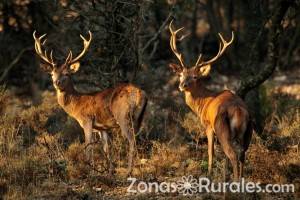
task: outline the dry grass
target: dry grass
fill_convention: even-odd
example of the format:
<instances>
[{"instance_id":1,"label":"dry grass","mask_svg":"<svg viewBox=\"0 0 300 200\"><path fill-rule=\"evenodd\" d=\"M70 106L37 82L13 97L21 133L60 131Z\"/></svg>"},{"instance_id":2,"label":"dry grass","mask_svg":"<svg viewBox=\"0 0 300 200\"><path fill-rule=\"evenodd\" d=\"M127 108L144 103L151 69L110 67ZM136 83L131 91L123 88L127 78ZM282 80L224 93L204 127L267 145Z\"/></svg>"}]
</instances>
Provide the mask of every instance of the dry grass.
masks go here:
<instances>
[{"instance_id":1,"label":"dry grass","mask_svg":"<svg viewBox=\"0 0 300 200\"><path fill-rule=\"evenodd\" d=\"M192 112L188 112L181 121L181 124L185 129L190 135L197 143L198 144L200 139L206 137L205 133L205 129L203 128L199 122L199 118L194 114Z\"/></svg>"},{"instance_id":2,"label":"dry grass","mask_svg":"<svg viewBox=\"0 0 300 200\"><path fill-rule=\"evenodd\" d=\"M124 179L127 163L127 142L117 130L114 134L113 147L114 161L117 173L113 183L106 176L106 164L104 156L100 149L102 144L94 144L93 149L92 162L88 162L85 153L85 146L82 142L82 130L75 121L67 117L57 104L54 94L50 92L43 93L43 99L41 105L28 107L24 106L21 101L12 100L10 92L0 88L0 195L7 199L66 199L70 197L77 199L89 198L94 199L100 198L106 195L110 198L115 199L121 197L134 199L136 197L124 196L128 184ZM199 125L198 120L193 114L188 113L183 116L163 113L158 117L159 111L154 111L149 122L151 126L147 131L157 131L160 127L163 131L162 140L145 141L149 136L138 135L143 139L137 141L137 148L139 152L133 175L142 180L156 180L161 181L178 178L184 175L189 174L196 176L205 176L207 172L207 148L203 129ZM274 107L268 115L265 128L266 140L255 135L247 155L246 172L247 180L265 183L293 183L299 186L300 162L299 150L300 134L300 106L299 108L292 98L293 106L283 106L290 104L288 98L273 97L271 92L265 98L271 98L267 102L273 102L269 107ZM222 180L221 172L224 155L220 147L216 144L216 157L214 161L214 180ZM205 195L196 197L207 199L218 199L218 196ZM143 199L148 198L152 195L142 195L137 198ZM269 197L260 194L258 198L265 199ZM187 142L184 133L190 136ZM185 130L173 126L181 125ZM254 199L250 195L247 199ZM170 115L175 119L169 119ZM154 198L165 198L159 196ZM168 142L167 138L171 138Z\"/></svg>"}]
</instances>

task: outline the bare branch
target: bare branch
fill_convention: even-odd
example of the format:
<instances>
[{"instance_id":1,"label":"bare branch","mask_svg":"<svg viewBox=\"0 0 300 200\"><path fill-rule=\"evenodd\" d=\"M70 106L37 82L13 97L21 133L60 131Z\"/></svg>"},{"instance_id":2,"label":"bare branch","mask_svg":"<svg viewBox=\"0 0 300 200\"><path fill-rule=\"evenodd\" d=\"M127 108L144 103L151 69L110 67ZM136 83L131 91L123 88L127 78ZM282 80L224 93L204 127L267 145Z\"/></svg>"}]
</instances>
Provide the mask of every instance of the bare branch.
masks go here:
<instances>
[{"instance_id":1,"label":"bare branch","mask_svg":"<svg viewBox=\"0 0 300 200\"><path fill-rule=\"evenodd\" d=\"M4 71L0 77L0 83L2 83L5 79L9 72L18 62L21 58L23 54L27 51L32 49L32 47L27 47L23 49L22 49L16 57L4 70Z\"/></svg>"},{"instance_id":2,"label":"bare branch","mask_svg":"<svg viewBox=\"0 0 300 200\"><path fill-rule=\"evenodd\" d=\"M171 9L170 13L169 14L158 30L153 36L152 38L148 40L148 41L144 46L141 51L141 55L143 55L146 49L154 42L155 42L160 35L163 30L173 16L173 10L175 9Z\"/></svg>"},{"instance_id":3,"label":"bare branch","mask_svg":"<svg viewBox=\"0 0 300 200\"><path fill-rule=\"evenodd\" d=\"M281 22L285 15L289 7L293 5L291 0L281 0L278 5L274 14L271 19L272 24L270 30L270 41L268 45L268 54L266 67L259 72L258 75L251 76L245 80L243 80L240 87L237 92L237 94L244 98L249 91L257 87L270 77L274 71L277 65L279 56L279 38L282 32ZM249 57L250 61L253 58Z\"/></svg>"}]
</instances>

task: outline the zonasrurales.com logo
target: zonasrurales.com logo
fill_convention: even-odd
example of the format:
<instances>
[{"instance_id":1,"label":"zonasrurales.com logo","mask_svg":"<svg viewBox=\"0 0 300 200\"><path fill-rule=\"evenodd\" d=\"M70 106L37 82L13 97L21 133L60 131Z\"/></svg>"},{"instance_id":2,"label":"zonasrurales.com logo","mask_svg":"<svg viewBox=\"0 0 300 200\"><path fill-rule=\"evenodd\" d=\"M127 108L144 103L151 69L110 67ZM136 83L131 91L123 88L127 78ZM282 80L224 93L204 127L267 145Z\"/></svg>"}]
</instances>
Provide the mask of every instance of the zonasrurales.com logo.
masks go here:
<instances>
[{"instance_id":1,"label":"zonasrurales.com logo","mask_svg":"<svg viewBox=\"0 0 300 200\"><path fill-rule=\"evenodd\" d=\"M199 193L220 193L224 192L241 193L283 193L294 192L295 188L293 184L266 184L262 187L261 183L248 182L247 183L243 177L240 182L220 182L216 183L211 181L205 177L195 178L191 175L187 176L182 176L179 180L172 182L166 182L168 181L160 182L149 182L141 181L135 178L127 178L130 183L127 189L127 193L177 193L185 196L189 195L193 195Z\"/></svg>"},{"instance_id":2,"label":"zonasrurales.com logo","mask_svg":"<svg viewBox=\"0 0 300 200\"><path fill-rule=\"evenodd\" d=\"M191 175L187 176L184 176L180 179L182 180L177 181L177 192L186 196L187 195L192 195L197 193L198 191L198 179L195 178Z\"/></svg>"}]
</instances>

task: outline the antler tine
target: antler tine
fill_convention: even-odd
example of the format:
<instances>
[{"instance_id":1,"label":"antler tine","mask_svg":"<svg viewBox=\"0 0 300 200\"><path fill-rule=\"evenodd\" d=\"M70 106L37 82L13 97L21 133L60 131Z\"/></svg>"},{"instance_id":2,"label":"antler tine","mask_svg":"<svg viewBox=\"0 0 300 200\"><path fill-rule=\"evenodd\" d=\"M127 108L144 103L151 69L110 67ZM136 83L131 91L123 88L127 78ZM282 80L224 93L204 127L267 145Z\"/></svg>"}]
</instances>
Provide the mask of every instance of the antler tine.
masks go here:
<instances>
[{"instance_id":1,"label":"antler tine","mask_svg":"<svg viewBox=\"0 0 300 200\"><path fill-rule=\"evenodd\" d=\"M45 34L43 35L38 38L37 38L35 34L36 34L36 31L34 31L33 35L35 42L35 46L36 52L37 50L40 54L42 52L41 47L40 40L47 35Z\"/></svg>"},{"instance_id":2,"label":"antler tine","mask_svg":"<svg viewBox=\"0 0 300 200\"><path fill-rule=\"evenodd\" d=\"M218 33L219 36L223 44L223 47L221 52L220 53L220 54L224 54L223 53L228 46L232 43L234 39L234 34L232 30L232 33L231 40L228 42L225 40L221 34L222 33Z\"/></svg>"},{"instance_id":3,"label":"antler tine","mask_svg":"<svg viewBox=\"0 0 300 200\"><path fill-rule=\"evenodd\" d=\"M200 54L199 55L199 56L196 62L195 67L196 65L197 67L200 62L202 57L202 53Z\"/></svg>"},{"instance_id":4,"label":"antler tine","mask_svg":"<svg viewBox=\"0 0 300 200\"><path fill-rule=\"evenodd\" d=\"M181 66L184 67L185 67L185 64L184 63L182 54L177 50L176 42L177 36L176 34L182 30L184 29L184 27L180 28L175 31L173 31L172 26L173 20L172 20L169 25L169 29L171 34L170 41L170 46L173 52L180 62ZM182 36L179 40L185 39L183 38L187 36Z\"/></svg>"},{"instance_id":5,"label":"antler tine","mask_svg":"<svg viewBox=\"0 0 300 200\"><path fill-rule=\"evenodd\" d=\"M42 43L43 46L46 42L48 40L46 39L45 39ZM42 35L45 36L46 36L46 34Z\"/></svg>"},{"instance_id":6,"label":"antler tine","mask_svg":"<svg viewBox=\"0 0 300 200\"><path fill-rule=\"evenodd\" d=\"M220 36L221 42L219 44L219 50L216 56L211 59L210 60L201 62L198 60L195 66L201 66L210 64L216 61L225 51L228 46L231 45L234 39L234 33L232 30L232 33L231 40L227 42L223 37L220 32L219 34L218 32L219 38Z\"/></svg>"},{"instance_id":7,"label":"antler tine","mask_svg":"<svg viewBox=\"0 0 300 200\"><path fill-rule=\"evenodd\" d=\"M35 48L36 52L40 57L42 60L49 64L53 67L55 66L55 64L53 60L52 50L50 54L50 60L48 57L46 49L43 54L42 45L44 45L46 41L46 39L42 42L41 43L42 39L47 35L45 34L41 35L43 36L37 37L36 35L36 31L33 32L33 37L35 41Z\"/></svg>"},{"instance_id":8,"label":"antler tine","mask_svg":"<svg viewBox=\"0 0 300 200\"><path fill-rule=\"evenodd\" d=\"M71 63L73 63L79 60L86 52L91 42L92 38L92 33L89 31L88 30L89 34L89 38L88 40L85 38L80 34L80 36L83 41L83 45L84 47L81 53L74 59L72 59L72 53L71 50L69 54L71 57L69 60L66 60L66 62ZM69 55L68 57L67 59L69 58Z\"/></svg>"},{"instance_id":9,"label":"antler tine","mask_svg":"<svg viewBox=\"0 0 300 200\"><path fill-rule=\"evenodd\" d=\"M73 51L69 50L69 53L66 59L65 64L66 64L72 60L72 52Z\"/></svg>"},{"instance_id":10,"label":"antler tine","mask_svg":"<svg viewBox=\"0 0 300 200\"><path fill-rule=\"evenodd\" d=\"M50 55L51 62L54 63L53 60L53 50L51 50Z\"/></svg>"}]
</instances>

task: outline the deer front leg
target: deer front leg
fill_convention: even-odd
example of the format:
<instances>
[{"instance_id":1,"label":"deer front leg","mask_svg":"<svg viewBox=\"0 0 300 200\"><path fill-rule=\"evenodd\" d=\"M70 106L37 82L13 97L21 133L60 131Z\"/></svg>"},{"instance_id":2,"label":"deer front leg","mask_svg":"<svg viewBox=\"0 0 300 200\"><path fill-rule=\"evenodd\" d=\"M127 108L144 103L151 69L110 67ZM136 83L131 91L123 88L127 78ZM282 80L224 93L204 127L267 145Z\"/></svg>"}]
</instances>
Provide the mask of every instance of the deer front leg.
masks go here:
<instances>
[{"instance_id":1,"label":"deer front leg","mask_svg":"<svg viewBox=\"0 0 300 200\"><path fill-rule=\"evenodd\" d=\"M92 146L91 148L92 138L92 121L89 121L84 123L83 122L82 127L84 131L85 139L85 152L89 161L91 158L91 150Z\"/></svg>"},{"instance_id":2,"label":"deer front leg","mask_svg":"<svg viewBox=\"0 0 300 200\"><path fill-rule=\"evenodd\" d=\"M214 133L212 129L211 128L207 128L206 131L206 133L208 141L208 176L211 177L212 175L212 167L213 163L214 149Z\"/></svg>"}]
</instances>

